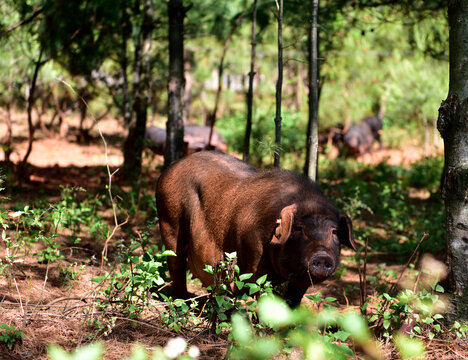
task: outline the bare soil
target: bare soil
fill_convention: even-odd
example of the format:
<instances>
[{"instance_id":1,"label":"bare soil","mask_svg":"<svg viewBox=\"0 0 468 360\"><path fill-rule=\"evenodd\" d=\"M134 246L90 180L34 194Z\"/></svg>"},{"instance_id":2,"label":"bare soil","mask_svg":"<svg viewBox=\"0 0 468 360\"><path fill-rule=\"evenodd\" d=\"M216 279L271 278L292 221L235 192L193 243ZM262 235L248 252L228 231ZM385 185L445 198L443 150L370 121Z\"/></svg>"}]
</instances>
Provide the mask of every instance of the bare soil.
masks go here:
<instances>
[{"instance_id":1,"label":"bare soil","mask_svg":"<svg viewBox=\"0 0 468 360\"><path fill-rule=\"evenodd\" d=\"M24 331L25 336L23 341L10 350L0 344L0 359L46 359L46 346L51 343L59 344L69 350L95 340L100 340L106 347L105 359L122 359L129 355L133 344L138 343L149 349L155 346L163 346L169 338L180 335L200 348L202 359L222 359L228 347L226 336L212 337L207 332L207 327L183 329L179 335L164 328L160 320L160 306L154 303L154 310L144 314L140 320L130 320L118 315L113 331L107 336L95 330L97 326L92 326L93 314L101 311L93 303L93 291L99 284L90 280L104 274L109 267L101 267L100 259L104 244L98 243L87 234L82 234L83 240L78 246L65 249L66 259L50 264L40 264L33 254L40 249L39 244L16 263L10 276L0 276L0 323L6 323ZM76 119L69 119L70 130L66 138L44 134L39 129L30 158L29 178L24 180L23 191L12 197L10 205L19 201L25 202L47 196L51 204L58 199L59 186L80 186L92 192L105 186L100 179L106 176L106 158L103 143L96 132L92 133L92 142L84 145L76 142ZM359 289L359 270L355 262L346 259L354 253L344 248L342 256L346 272L340 276L310 288L308 293L336 297L341 307L358 307L360 299L359 290L346 294L346 289ZM100 123L108 143L107 162L112 171L122 164L123 158L120 149L124 132L118 121L107 119ZM428 349L427 359L467 359L468 347L460 341L448 343L442 338L426 344ZM410 163L421 158L422 152L417 148L402 150L383 150L365 155L360 161L372 163L384 160L393 163ZM12 158L17 163L22 157L27 147L26 130L20 126L25 123L18 120L13 129L15 151ZM59 269L74 263L87 265L70 287L60 281ZM146 170L143 176L147 177L149 186L155 182L159 173L158 167L163 161L161 156L147 155L144 160ZM382 261L378 255L369 258L367 272L378 276L378 268ZM398 359L394 348L389 344L381 344L386 359ZM118 230L110 242L109 253L117 252L115 240L127 236L123 231ZM400 274L403 267L399 261L392 262L390 257L386 256L387 267ZM139 222L138 217L129 220L133 231L138 230ZM5 247L0 244L0 255L2 259L7 255ZM191 290L204 294L204 289L196 287ZM369 289L369 297L376 296L375 289ZM0 137L4 132L3 124L0 124ZM112 217L109 213L109 223L112 227Z\"/></svg>"}]
</instances>

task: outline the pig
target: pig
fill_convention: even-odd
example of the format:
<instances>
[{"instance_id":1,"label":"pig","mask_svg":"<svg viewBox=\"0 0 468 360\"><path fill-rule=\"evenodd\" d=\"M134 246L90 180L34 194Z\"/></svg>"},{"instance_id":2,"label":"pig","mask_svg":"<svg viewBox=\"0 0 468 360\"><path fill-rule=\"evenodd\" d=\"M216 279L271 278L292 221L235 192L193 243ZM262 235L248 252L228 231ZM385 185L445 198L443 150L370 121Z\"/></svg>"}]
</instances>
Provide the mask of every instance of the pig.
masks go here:
<instances>
[{"instance_id":1,"label":"pig","mask_svg":"<svg viewBox=\"0 0 468 360\"><path fill-rule=\"evenodd\" d=\"M380 136L380 133L382 129L382 120L376 116L370 116L363 119L360 124L354 125L349 128L344 135L343 140L346 149L351 155L358 156L372 151L372 146L375 140L377 140L379 144L379 149L383 148Z\"/></svg>"},{"instance_id":2,"label":"pig","mask_svg":"<svg viewBox=\"0 0 468 360\"><path fill-rule=\"evenodd\" d=\"M204 271L205 265L213 265L222 260L225 253L237 252L237 263L242 273L253 273L255 279L266 274L275 286L288 281L285 297L292 307L298 305L309 286L323 281L333 274L339 262L341 244L356 250L350 218L335 207L316 184L306 177L292 172L279 170L261 171L230 155L213 151L204 151L187 156L165 169L158 180L156 188L156 200L162 241L166 248L175 252L177 256L168 258L168 267L172 279L173 297L178 298L187 298L186 275L187 264L195 278L199 278L205 287L213 283L213 276Z\"/></svg>"},{"instance_id":3,"label":"pig","mask_svg":"<svg viewBox=\"0 0 468 360\"><path fill-rule=\"evenodd\" d=\"M227 149L227 144L224 138L214 129L213 132L210 146L208 146L208 142L210 131L210 126L190 125L184 125L184 150L185 154L189 154L209 148L215 150L225 152ZM145 138L148 147L155 153L164 156L166 143L166 130L155 126L150 126L146 129Z\"/></svg>"}]
</instances>

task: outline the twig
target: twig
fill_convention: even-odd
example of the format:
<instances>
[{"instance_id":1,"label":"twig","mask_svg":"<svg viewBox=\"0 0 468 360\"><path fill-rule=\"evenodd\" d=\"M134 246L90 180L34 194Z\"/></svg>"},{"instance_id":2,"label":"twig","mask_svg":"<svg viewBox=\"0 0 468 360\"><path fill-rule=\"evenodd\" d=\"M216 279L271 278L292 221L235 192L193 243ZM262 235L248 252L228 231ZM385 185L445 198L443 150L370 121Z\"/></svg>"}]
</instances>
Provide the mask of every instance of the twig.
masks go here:
<instances>
[{"instance_id":1,"label":"twig","mask_svg":"<svg viewBox=\"0 0 468 360\"><path fill-rule=\"evenodd\" d=\"M392 286L389 291L390 295L394 291L396 287L399 283L404 273L409 266L410 263L419 248L420 244L428 237L428 233L424 233L417 245L413 251L410 257L406 263L397 280Z\"/></svg>"},{"instance_id":2,"label":"twig","mask_svg":"<svg viewBox=\"0 0 468 360\"><path fill-rule=\"evenodd\" d=\"M424 233L423 235L416 246L401 272L396 282L392 284L392 286L389 291L389 293L391 296L396 287L399 283L404 273L409 266L410 263L419 248L420 244L428 237L428 233ZM384 312L389 310L390 306L391 305L390 300L386 299L383 304L385 309ZM380 327L382 325L383 321L383 317L380 317L377 323L376 322L376 326Z\"/></svg>"},{"instance_id":3,"label":"twig","mask_svg":"<svg viewBox=\"0 0 468 360\"><path fill-rule=\"evenodd\" d=\"M107 249L108 243L115 233L117 229L128 222L128 217L123 223L119 224L117 219L116 206L113 196L112 191L112 177L116 174L119 169L117 168L112 174L109 165L108 150L107 143L95 116L91 114L94 122L97 126L98 131L104 145L105 153L106 166L109 180L108 185L108 190L109 196L112 206L113 213L114 219L114 228L111 233L106 240L102 253L101 268L103 267L104 263L104 258L107 254ZM62 79L58 78L56 79L65 85L78 97L79 97L87 109L89 110L89 106L86 100L74 90L72 86Z\"/></svg>"},{"instance_id":4,"label":"twig","mask_svg":"<svg viewBox=\"0 0 468 360\"><path fill-rule=\"evenodd\" d=\"M361 299L360 303L361 311L365 316L366 312L366 308L363 312L363 307L365 302L367 298L367 266L368 244L368 239L366 236L365 248L364 257L364 261L362 273L361 272L361 268L359 267L360 289L361 295Z\"/></svg>"}]
</instances>

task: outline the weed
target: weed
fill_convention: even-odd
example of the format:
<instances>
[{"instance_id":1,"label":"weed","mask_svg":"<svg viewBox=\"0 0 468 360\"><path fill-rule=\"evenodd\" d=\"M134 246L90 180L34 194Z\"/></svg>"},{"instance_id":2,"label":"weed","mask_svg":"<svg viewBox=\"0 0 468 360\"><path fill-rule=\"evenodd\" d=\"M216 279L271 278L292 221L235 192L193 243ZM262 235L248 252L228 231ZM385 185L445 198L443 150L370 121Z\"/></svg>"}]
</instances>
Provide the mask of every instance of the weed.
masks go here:
<instances>
[{"instance_id":1,"label":"weed","mask_svg":"<svg viewBox=\"0 0 468 360\"><path fill-rule=\"evenodd\" d=\"M9 326L5 323L1 323L0 326L0 342L6 345L8 349L12 350L16 344L17 344L21 343L24 337L24 332L20 330L17 330L13 324Z\"/></svg>"},{"instance_id":2,"label":"weed","mask_svg":"<svg viewBox=\"0 0 468 360\"><path fill-rule=\"evenodd\" d=\"M237 312L245 316L252 322L256 323L257 319L257 300L249 298L254 295L258 298L266 294L271 294L273 291L273 287L270 281L267 281L267 275L264 275L252 282L246 281L252 278L253 273L240 274L240 270L237 264L237 253L225 253L225 260L220 261L213 266L206 265L204 270L214 276L214 284L207 288L210 294L210 298L205 311L207 312L209 318L212 323L212 330L218 334L224 329L230 329L231 325L228 321L228 317L232 312Z\"/></svg>"}]
</instances>

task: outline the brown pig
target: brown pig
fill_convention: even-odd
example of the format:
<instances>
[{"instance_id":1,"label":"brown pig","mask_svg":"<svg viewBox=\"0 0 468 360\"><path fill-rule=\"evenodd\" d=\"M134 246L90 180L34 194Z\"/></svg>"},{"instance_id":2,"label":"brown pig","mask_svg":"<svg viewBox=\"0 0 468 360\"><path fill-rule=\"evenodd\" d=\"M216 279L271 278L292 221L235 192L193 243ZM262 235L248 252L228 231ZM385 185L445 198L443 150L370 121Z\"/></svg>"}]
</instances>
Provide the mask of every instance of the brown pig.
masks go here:
<instances>
[{"instance_id":1,"label":"brown pig","mask_svg":"<svg viewBox=\"0 0 468 360\"><path fill-rule=\"evenodd\" d=\"M352 224L348 216L337 209L314 182L305 177L289 171L259 171L234 157L216 152L206 151L187 156L167 168L159 178L156 191L156 199L162 239L167 249L174 251L177 256L168 258L168 265L173 284L173 297L178 298L187 298L186 275L187 263L194 276L199 278L205 287L213 283L213 276L203 270L206 264L213 265L222 259L225 252L237 252L237 260L241 273L253 273L255 279L267 273L274 285L289 281L286 296L291 305L297 305L310 285L321 282L333 274L339 262L341 244L356 249L352 233Z\"/></svg>"}]
</instances>

